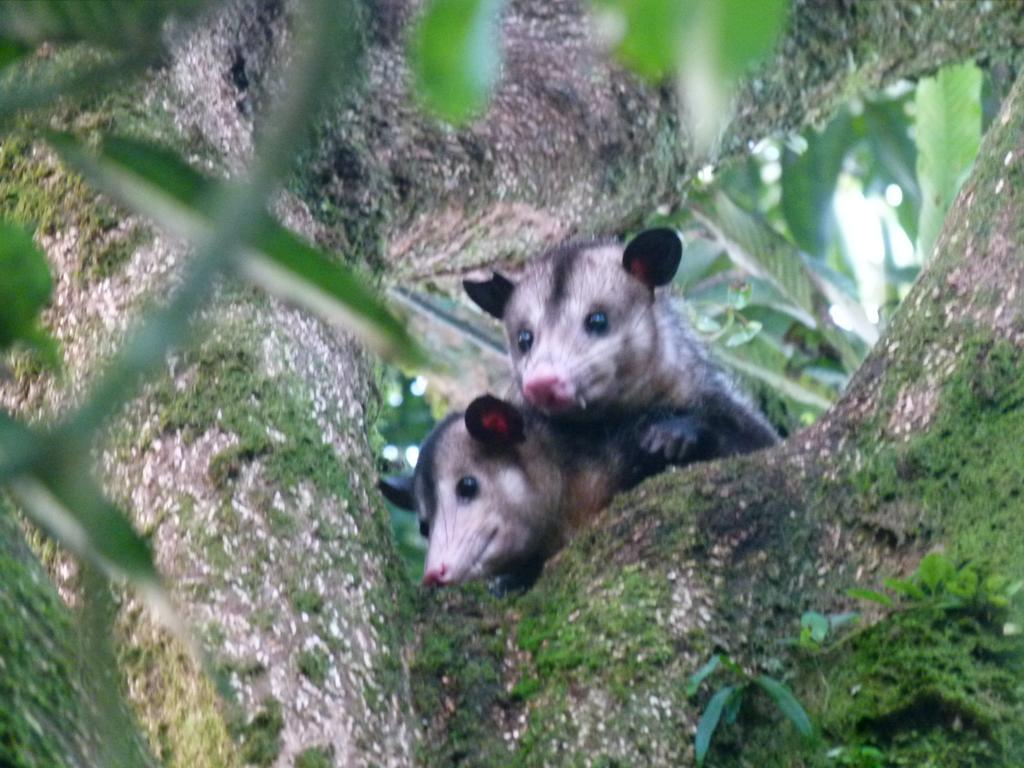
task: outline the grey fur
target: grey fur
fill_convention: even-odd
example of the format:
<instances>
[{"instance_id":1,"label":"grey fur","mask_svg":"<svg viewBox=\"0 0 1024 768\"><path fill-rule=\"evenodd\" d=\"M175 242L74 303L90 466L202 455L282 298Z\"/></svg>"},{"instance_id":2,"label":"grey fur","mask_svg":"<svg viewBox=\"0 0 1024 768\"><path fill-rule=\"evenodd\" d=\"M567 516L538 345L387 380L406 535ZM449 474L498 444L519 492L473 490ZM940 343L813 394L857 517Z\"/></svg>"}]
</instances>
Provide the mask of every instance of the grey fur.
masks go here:
<instances>
[{"instance_id":1,"label":"grey fur","mask_svg":"<svg viewBox=\"0 0 1024 768\"><path fill-rule=\"evenodd\" d=\"M624 246L614 241L590 239L565 242L530 263L504 305L502 318L508 338L512 368L520 398L525 380L539 371L556 372L570 380L576 401L575 406L547 414L557 428L574 429L582 422L611 420L627 431L645 421L653 433L640 436L642 450L660 455L665 462L680 464L755 450L778 442L775 431L724 371L712 361L706 349L673 305L668 288L652 288L623 267ZM605 337L595 337L584 330L584 318L593 311L603 311L609 318L609 331ZM517 334L526 328L534 334L533 347L524 354L514 344ZM680 429L678 424L659 427L657 415L664 419L686 419L692 428ZM644 239L655 245L666 242L663 236ZM669 268L674 271L678 261L678 250Z\"/></svg>"}]
</instances>

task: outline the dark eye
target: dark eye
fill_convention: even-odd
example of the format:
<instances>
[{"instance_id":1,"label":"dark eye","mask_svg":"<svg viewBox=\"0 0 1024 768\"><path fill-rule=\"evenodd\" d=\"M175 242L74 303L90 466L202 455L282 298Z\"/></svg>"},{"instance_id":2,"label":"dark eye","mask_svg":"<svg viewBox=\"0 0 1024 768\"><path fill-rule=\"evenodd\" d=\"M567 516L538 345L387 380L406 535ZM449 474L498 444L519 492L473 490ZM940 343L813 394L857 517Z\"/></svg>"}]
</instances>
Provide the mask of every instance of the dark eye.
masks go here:
<instances>
[{"instance_id":1,"label":"dark eye","mask_svg":"<svg viewBox=\"0 0 1024 768\"><path fill-rule=\"evenodd\" d=\"M584 326L586 332L595 335L602 335L606 333L609 325L607 315L602 311L591 312L585 319Z\"/></svg>"},{"instance_id":2,"label":"dark eye","mask_svg":"<svg viewBox=\"0 0 1024 768\"><path fill-rule=\"evenodd\" d=\"M532 331L524 329L519 331L517 338L517 346L522 353L528 352L532 346L534 339Z\"/></svg>"},{"instance_id":3,"label":"dark eye","mask_svg":"<svg viewBox=\"0 0 1024 768\"><path fill-rule=\"evenodd\" d=\"M472 476L464 476L456 483L456 492L457 496L460 500L467 501L471 500L477 495L479 488L477 479Z\"/></svg>"},{"instance_id":4,"label":"dark eye","mask_svg":"<svg viewBox=\"0 0 1024 768\"><path fill-rule=\"evenodd\" d=\"M419 531L422 537L429 538L430 526L428 522L424 520L419 520Z\"/></svg>"}]
</instances>

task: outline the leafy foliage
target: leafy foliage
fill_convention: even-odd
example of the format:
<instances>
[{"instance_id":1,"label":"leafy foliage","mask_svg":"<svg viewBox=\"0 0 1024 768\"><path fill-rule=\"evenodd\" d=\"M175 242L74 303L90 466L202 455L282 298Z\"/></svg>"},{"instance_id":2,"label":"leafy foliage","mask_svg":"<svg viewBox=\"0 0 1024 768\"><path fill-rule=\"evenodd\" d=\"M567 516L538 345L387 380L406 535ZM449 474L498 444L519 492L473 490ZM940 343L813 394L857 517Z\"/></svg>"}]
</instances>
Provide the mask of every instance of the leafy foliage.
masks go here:
<instances>
[{"instance_id":1,"label":"leafy foliage","mask_svg":"<svg viewBox=\"0 0 1024 768\"><path fill-rule=\"evenodd\" d=\"M699 150L705 150L711 146L726 113L731 92L738 77L770 52L785 21L788 4L785 0L595 0L595 6L602 25L614 39L615 51L621 60L643 76L656 81L671 75L676 76L686 105L684 116Z\"/></svg>"},{"instance_id":2,"label":"leafy foliage","mask_svg":"<svg viewBox=\"0 0 1024 768\"><path fill-rule=\"evenodd\" d=\"M1007 620L1009 607L1024 593L1024 579L1012 579L1000 573L987 573L968 563L959 566L942 553L933 552L922 558L915 573L906 579L889 577L884 580L884 587L896 595L895 599L878 591L863 589L851 589L846 593L852 597L877 603L889 608L897 606L897 599L912 605L926 605L945 610L965 610L987 614L999 621ZM1006 621L1003 632L1010 634L1020 631L1016 624Z\"/></svg>"},{"instance_id":3,"label":"leafy foliage","mask_svg":"<svg viewBox=\"0 0 1024 768\"><path fill-rule=\"evenodd\" d=\"M498 25L503 5L502 0L431 0L413 32L410 48L411 65L416 78L417 92L427 107L443 118L453 123L459 123L480 114L486 106L497 81L500 64Z\"/></svg>"},{"instance_id":4,"label":"leafy foliage","mask_svg":"<svg viewBox=\"0 0 1024 768\"><path fill-rule=\"evenodd\" d=\"M918 151L917 171L922 201L918 231L918 251L925 258L929 257L949 207L971 168L980 144L982 119L981 97L982 73L977 66L970 62L962 65L943 69L933 78L925 78L917 85L916 104L918 128L916 138Z\"/></svg>"},{"instance_id":5,"label":"leafy foliage","mask_svg":"<svg viewBox=\"0 0 1024 768\"><path fill-rule=\"evenodd\" d=\"M18 342L34 347L51 364L56 365L58 358L55 343L50 336L37 325L36 316L49 300L52 288L52 283L45 258L35 245L30 234L18 227L0 220L0 351Z\"/></svg>"},{"instance_id":6,"label":"leafy foliage","mask_svg":"<svg viewBox=\"0 0 1024 768\"><path fill-rule=\"evenodd\" d=\"M746 692L753 687L759 688L768 696L803 737L811 737L815 730L805 710L786 685L772 676L764 674L752 675L724 654L715 654L689 678L686 690L688 698L696 696L703 683L719 670L727 671L735 682L718 687L705 706L699 719L695 737L695 754L697 766L702 766L708 754L713 736L724 717L726 724L734 724L740 713Z\"/></svg>"}]
</instances>

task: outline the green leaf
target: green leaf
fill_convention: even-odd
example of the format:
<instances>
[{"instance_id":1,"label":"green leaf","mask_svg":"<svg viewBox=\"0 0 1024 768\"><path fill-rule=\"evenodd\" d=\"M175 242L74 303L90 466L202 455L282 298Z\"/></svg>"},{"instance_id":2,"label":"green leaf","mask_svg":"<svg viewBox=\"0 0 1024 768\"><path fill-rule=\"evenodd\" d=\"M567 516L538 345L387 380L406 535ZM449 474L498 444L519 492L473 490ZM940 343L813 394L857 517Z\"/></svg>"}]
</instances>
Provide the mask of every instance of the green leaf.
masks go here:
<instances>
[{"instance_id":1,"label":"green leaf","mask_svg":"<svg viewBox=\"0 0 1024 768\"><path fill-rule=\"evenodd\" d=\"M696 3L692 0L597 0L596 5L599 28L619 33L615 53L620 60L637 73L650 80L658 81L676 70L683 33Z\"/></svg>"},{"instance_id":2,"label":"green leaf","mask_svg":"<svg viewBox=\"0 0 1024 768\"><path fill-rule=\"evenodd\" d=\"M722 76L729 79L737 78L771 51L786 19L788 0L704 0L705 5L717 12L716 36L713 42L719 52Z\"/></svg>"},{"instance_id":3,"label":"green leaf","mask_svg":"<svg viewBox=\"0 0 1024 768\"><path fill-rule=\"evenodd\" d=\"M16 341L35 343L39 341L39 332L35 326L37 314L49 300L52 289L52 282L45 256L35 245L30 234L21 228L0 220L0 349L4 349Z\"/></svg>"},{"instance_id":4,"label":"green leaf","mask_svg":"<svg viewBox=\"0 0 1024 768\"><path fill-rule=\"evenodd\" d=\"M750 302L753 290L753 286L748 282L736 282L730 284L728 288L728 303L736 310L743 310Z\"/></svg>"},{"instance_id":5,"label":"green leaf","mask_svg":"<svg viewBox=\"0 0 1024 768\"><path fill-rule=\"evenodd\" d=\"M411 363L423 362L424 356L399 320L395 317L378 296L351 270L306 243L264 214L247 244L246 255L239 266L244 275L269 292L299 304L352 331L384 356L401 358ZM199 239L214 226L209 217L210 202L222 193L222 185L199 174L172 153L135 140L120 138L107 138L99 155L94 155L67 135L51 134L48 139L63 158L97 187L184 238Z\"/></svg>"},{"instance_id":6,"label":"green leaf","mask_svg":"<svg viewBox=\"0 0 1024 768\"><path fill-rule=\"evenodd\" d=\"M924 260L929 259L947 212L972 165L980 144L981 130L981 95L982 71L970 61L966 64L942 68L934 78L926 78L919 81L916 94L917 175L922 197L918 231L918 250Z\"/></svg>"},{"instance_id":7,"label":"green leaf","mask_svg":"<svg viewBox=\"0 0 1024 768\"><path fill-rule=\"evenodd\" d=\"M877 603L887 607L891 607L893 603L891 598L883 593L874 590L862 588L851 588L846 591L847 595L853 598Z\"/></svg>"},{"instance_id":8,"label":"green leaf","mask_svg":"<svg viewBox=\"0 0 1024 768\"><path fill-rule=\"evenodd\" d=\"M828 618L830 629L834 632L841 627L859 620L860 616L859 612L844 612L836 614L831 614Z\"/></svg>"},{"instance_id":9,"label":"green leaf","mask_svg":"<svg viewBox=\"0 0 1024 768\"><path fill-rule=\"evenodd\" d=\"M844 112L831 121L823 132L811 135L811 142L805 142L806 152L799 154L788 150L782 158L781 195L781 208L792 237L800 247L818 259L824 257L827 245L835 230L835 216L832 205L837 181L851 138L850 116Z\"/></svg>"},{"instance_id":10,"label":"green leaf","mask_svg":"<svg viewBox=\"0 0 1024 768\"><path fill-rule=\"evenodd\" d=\"M721 350L716 350L716 357L729 367L734 370L762 381L792 400L819 411L827 410L831 405L831 400L776 371L764 367L735 355L727 353Z\"/></svg>"},{"instance_id":11,"label":"green leaf","mask_svg":"<svg viewBox=\"0 0 1024 768\"><path fill-rule=\"evenodd\" d=\"M736 688L728 698L725 705L723 716L726 725L731 725L735 724L742 706L743 698L743 694L746 688L746 684Z\"/></svg>"},{"instance_id":12,"label":"green leaf","mask_svg":"<svg viewBox=\"0 0 1024 768\"><path fill-rule=\"evenodd\" d=\"M121 0L23 0L4 3L3 12L0 16L0 37L16 40L22 44L33 45L46 41L85 41L115 48L133 47L159 39L164 19L173 12L190 14L210 3L205 0L144 0L133 2Z\"/></svg>"},{"instance_id":13,"label":"green leaf","mask_svg":"<svg viewBox=\"0 0 1024 768\"><path fill-rule=\"evenodd\" d=\"M690 677L687 684L686 695L689 699L695 696L704 680L708 678L718 667L721 661L720 655L714 655L694 673Z\"/></svg>"},{"instance_id":14,"label":"green leaf","mask_svg":"<svg viewBox=\"0 0 1024 768\"><path fill-rule=\"evenodd\" d=\"M920 587L908 580L893 578L886 578L883 582L886 587L913 600L924 600L925 594Z\"/></svg>"},{"instance_id":15,"label":"green leaf","mask_svg":"<svg viewBox=\"0 0 1024 768\"><path fill-rule=\"evenodd\" d=\"M717 691L709 701L698 723L695 740L695 753L697 766L702 766L706 757L712 737L720 721L725 704L735 690L732 686L724 686Z\"/></svg>"},{"instance_id":16,"label":"green leaf","mask_svg":"<svg viewBox=\"0 0 1024 768\"><path fill-rule=\"evenodd\" d=\"M814 327L813 285L796 249L761 219L739 207L723 192L719 191L714 194L710 214L695 209L696 217L708 227L725 248L733 262L751 274L772 282L792 304L804 311L809 326Z\"/></svg>"},{"instance_id":17,"label":"green leaf","mask_svg":"<svg viewBox=\"0 0 1024 768\"><path fill-rule=\"evenodd\" d=\"M786 716L803 736L810 737L813 733L813 727L808 715L789 689L779 681L767 675L759 675L754 681L769 694Z\"/></svg>"},{"instance_id":18,"label":"green leaf","mask_svg":"<svg viewBox=\"0 0 1024 768\"><path fill-rule=\"evenodd\" d=\"M4 38L0 38L0 70L24 57L32 48L18 41Z\"/></svg>"},{"instance_id":19,"label":"green leaf","mask_svg":"<svg viewBox=\"0 0 1024 768\"><path fill-rule=\"evenodd\" d=\"M450 122L459 123L481 113L486 107L498 77L500 66L499 26L502 7L502 0L431 0L415 28L411 40L410 60L416 83L417 92L429 109Z\"/></svg>"},{"instance_id":20,"label":"green leaf","mask_svg":"<svg viewBox=\"0 0 1024 768\"><path fill-rule=\"evenodd\" d=\"M979 578L976 572L972 568L965 567L956 572L952 577L943 582L948 593L968 601L977 595L979 583Z\"/></svg>"},{"instance_id":21,"label":"green leaf","mask_svg":"<svg viewBox=\"0 0 1024 768\"><path fill-rule=\"evenodd\" d=\"M715 333L722 330L723 326L715 319L707 315L699 314L695 324L696 329L702 333Z\"/></svg>"},{"instance_id":22,"label":"green leaf","mask_svg":"<svg viewBox=\"0 0 1024 768\"><path fill-rule=\"evenodd\" d=\"M753 339L762 329L762 324L757 321L747 321L745 325L739 330L728 337L725 342L725 346L730 347L736 347L747 343Z\"/></svg>"},{"instance_id":23,"label":"green leaf","mask_svg":"<svg viewBox=\"0 0 1024 768\"><path fill-rule=\"evenodd\" d=\"M816 643L821 644L827 637L830 630L830 623L828 618L824 615L818 612L812 611L807 611L801 617L801 626L809 630L810 638Z\"/></svg>"},{"instance_id":24,"label":"green leaf","mask_svg":"<svg viewBox=\"0 0 1024 768\"><path fill-rule=\"evenodd\" d=\"M930 553L923 558L919 564L917 575L922 585L929 593L936 594L941 585L950 581L956 573L955 565L944 555L939 553Z\"/></svg>"},{"instance_id":25,"label":"green leaf","mask_svg":"<svg viewBox=\"0 0 1024 768\"><path fill-rule=\"evenodd\" d=\"M159 576L148 544L136 533L127 519L116 506L107 501L86 468L86 463L73 457L61 456L61 446L44 442L46 460L29 474L19 475L8 482L7 488L25 514L72 553L93 563L110 577L125 579L136 589L161 622L173 630L180 631L180 624Z\"/></svg>"}]
</instances>

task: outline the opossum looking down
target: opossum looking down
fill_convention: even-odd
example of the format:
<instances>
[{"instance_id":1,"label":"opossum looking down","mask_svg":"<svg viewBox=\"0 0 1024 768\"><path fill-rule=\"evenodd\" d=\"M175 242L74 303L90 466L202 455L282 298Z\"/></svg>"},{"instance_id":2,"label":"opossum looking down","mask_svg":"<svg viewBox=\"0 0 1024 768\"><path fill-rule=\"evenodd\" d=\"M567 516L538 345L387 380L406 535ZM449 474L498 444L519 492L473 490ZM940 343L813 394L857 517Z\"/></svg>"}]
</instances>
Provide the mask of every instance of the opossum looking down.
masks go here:
<instances>
[{"instance_id":1,"label":"opossum looking down","mask_svg":"<svg viewBox=\"0 0 1024 768\"><path fill-rule=\"evenodd\" d=\"M664 286L671 281L681 261L682 245L676 231L663 228L644 231L624 246L611 239L577 240L558 245L528 265L518 284L495 272L490 281L463 281L468 294L483 310L503 321L508 336L512 369L524 401L561 425L575 427L586 421L625 426L648 421L639 439L643 450L665 462L678 464L748 452L776 443L779 437L765 419L737 389L729 377L709 359L707 351L674 307Z\"/></svg>"},{"instance_id":2,"label":"opossum looking down","mask_svg":"<svg viewBox=\"0 0 1024 768\"><path fill-rule=\"evenodd\" d=\"M571 531L584 524L607 504L614 493L636 483L635 467L643 458L635 455L638 436L631 434L594 439L584 431L570 435L552 431L543 416L526 413L507 402L486 394L474 400L464 413L450 413L424 440L413 475L385 477L378 484L385 497L397 506L417 513L422 534L429 539L423 585L440 586L482 577L502 576L504 587L527 585L538 576L544 561L562 547Z\"/></svg>"}]
</instances>

